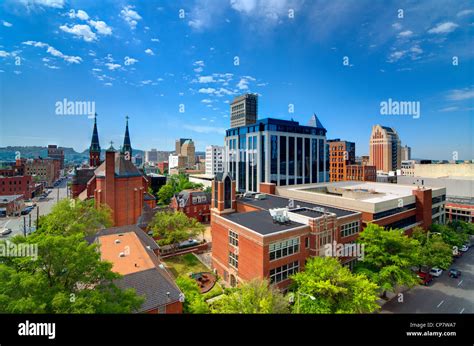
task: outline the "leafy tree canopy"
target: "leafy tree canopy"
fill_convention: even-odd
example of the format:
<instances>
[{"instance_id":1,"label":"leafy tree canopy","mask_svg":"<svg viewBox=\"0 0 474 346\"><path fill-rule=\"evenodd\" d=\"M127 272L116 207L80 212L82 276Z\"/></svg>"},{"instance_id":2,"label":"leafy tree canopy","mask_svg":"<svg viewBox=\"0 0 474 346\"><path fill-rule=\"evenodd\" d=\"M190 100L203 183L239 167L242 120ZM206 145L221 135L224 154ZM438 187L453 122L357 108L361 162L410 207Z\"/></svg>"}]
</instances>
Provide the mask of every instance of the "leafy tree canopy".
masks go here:
<instances>
[{"instance_id":1,"label":"leafy tree canopy","mask_svg":"<svg viewBox=\"0 0 474 346\"><path fill-rule=\"evenodd\" d=\"M158 243L160 245L175 245L204 231L204 226L195 219L193 218L189 218L182 212L170 212L166 211L164 212L157 212L150 224L150 228L154 231L154 236L159 238Z\"/></svg>"}]
</instances>

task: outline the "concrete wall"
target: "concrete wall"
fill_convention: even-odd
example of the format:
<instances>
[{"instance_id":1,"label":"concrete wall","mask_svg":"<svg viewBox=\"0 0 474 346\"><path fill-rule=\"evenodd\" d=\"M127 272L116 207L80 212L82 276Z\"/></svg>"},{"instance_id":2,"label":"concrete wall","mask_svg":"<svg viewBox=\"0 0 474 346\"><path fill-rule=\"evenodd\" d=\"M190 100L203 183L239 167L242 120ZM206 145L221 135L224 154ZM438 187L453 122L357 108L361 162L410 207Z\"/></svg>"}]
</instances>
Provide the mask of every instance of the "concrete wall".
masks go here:
<instances>
[{"instance_id":1,"label":"concrete wall","mask_svg":"<svg viewBox=\"0 0 474 346\"><path fill-rule=\"evenodd\" d=\"M414 173L415 177L419 177L434 178L451 176L456 177L474 177L474 164L462 163L464 164L415 164Z\"/></svg>"}]
</instances>

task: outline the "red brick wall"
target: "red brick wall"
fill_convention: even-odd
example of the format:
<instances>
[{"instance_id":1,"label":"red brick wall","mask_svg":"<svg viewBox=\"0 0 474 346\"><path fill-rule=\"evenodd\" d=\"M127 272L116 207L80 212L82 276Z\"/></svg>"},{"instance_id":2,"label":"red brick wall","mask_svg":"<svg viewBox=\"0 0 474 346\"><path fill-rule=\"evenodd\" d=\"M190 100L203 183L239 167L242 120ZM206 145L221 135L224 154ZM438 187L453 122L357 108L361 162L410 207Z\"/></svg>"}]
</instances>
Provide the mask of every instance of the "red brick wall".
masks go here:
<instances>
[{"instance_id":1,"label":"red brick wall","mask_svg":"<svg viewBox=\"0 0 474 346\"><path fill-rule=\"evenodd\" d=\"M32 198L32 193L34 190L34 184L33 179L29 174L24 176L0 177L0 195L22 195L26 199Z\"/></svg>"},{"instance_id":2,"label":"red brick wall","mask_svg":"<svg viewBox=\"0 0 474 346\"><path fill-rule=\"evenodd\" d=\"M263 193L270 194L274 195L275 193L275 188L277 186L273 183L260 183L260 192Z\"/></svg>"},{"instance_id":3,"label":"red brick wall","mask_svg":"<svg viewBox=\"0 0 474 346\"><path fill-rule=\"evenodd\" d=\"M413 190L412 193L416 198L416 221L423 221L423 228L427 229L431 225L432 221L432 189L420 189L418 190Z\"/></svg>"}]
</instances>

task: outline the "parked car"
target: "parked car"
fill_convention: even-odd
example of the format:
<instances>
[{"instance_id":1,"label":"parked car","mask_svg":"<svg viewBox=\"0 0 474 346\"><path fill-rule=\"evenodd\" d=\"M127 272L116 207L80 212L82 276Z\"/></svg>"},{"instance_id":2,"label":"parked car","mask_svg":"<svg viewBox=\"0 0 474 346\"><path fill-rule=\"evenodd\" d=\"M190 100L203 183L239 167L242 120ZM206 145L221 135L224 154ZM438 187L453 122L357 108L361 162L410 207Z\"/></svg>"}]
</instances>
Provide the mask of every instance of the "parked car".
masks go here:
<instances>
[{"instance_id":1,"label":"parked car","mask_svg":"<svg viewBox=\"0 0 474 346\"><path fill-rule=\"evenodd\" d=\"M199 244L199 242L197 240L193 239L188 239L188 240L181 242L178 246L179 249L195 246Z\"/></svg>"},{"instance_id":2,"label":"parked car","mask_svg":"<svg viewBox=\"0 0 474 346\"><path fill-rule=\"evenodd\" d=\"M469 246L465 244L458 250L462 252L467 252L469 250Z\"/></svg>"},{"instance_id":3,"label":"parked car","mask_svg":"<svg viewBox=\"0 0 474 346\"><path fill-rule=\"evenodd\" d=\"M421 280L420 284L427 286L430 284L433 279L432 275L429 273L422 272L418 272L417 275L420 279Z\"/></svg>"},{"instance_id":4,"label":"parked car","mask_svg":"<svg viewBox=\"0 0 474 346\"><path fill-rule=\"evenodd\" d=\"M1 235L4 236L8 235L8 234L12 233L12 230L9 228L3 228L0 232Z\"/></svg>"},{"instance_id":5,"label":"parked car","mask_svg":"<svg viewBox=\"0 0 474 346\"><path fill-rule=\"evenodd\" d=\"M32 210L34 208L27 207L25 208L21 211L21 215L25 215L29 214Z\"/></svg>"},{"instance_id":6,"label":"parked car","mask_svg":"<svg viewBox=\"0 0 474 346\"><path fill-rule=\"evenodd\" d=\"M435 267L431 269L429 273L431 275L434 277L440 277L443 272L443 270L439 268Z\"/></svg>"},{"instance_id":7,"label":"parked car","mask_svg":"<svg viewBox=\"0 0 474 346\"><path fill-rule=\"evenodd\" d=\"M453 278L457 278L461 276L461 271L458 270L454 268L451 268L449 271L449 277Z\"/></svg>"}]
</instances>

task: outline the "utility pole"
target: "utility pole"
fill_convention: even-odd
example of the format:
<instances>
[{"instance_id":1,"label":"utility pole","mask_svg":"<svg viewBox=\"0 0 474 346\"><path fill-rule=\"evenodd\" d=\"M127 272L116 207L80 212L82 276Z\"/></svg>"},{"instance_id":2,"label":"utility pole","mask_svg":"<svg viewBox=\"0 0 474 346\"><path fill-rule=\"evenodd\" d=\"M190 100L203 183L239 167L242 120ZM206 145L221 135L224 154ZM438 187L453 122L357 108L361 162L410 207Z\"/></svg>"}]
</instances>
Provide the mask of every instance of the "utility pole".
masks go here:
<instances>
[{"instance_id":1,"label":"utility pole","mask_svg":"<svg viewBox=\"0 0 474 346\"><path fill-rule=\"evenodd\" d=\"M39 226L39 205L37 206L37 210L36 225L36 230L38 230Z\"/></svg>"},{"instance_id":2,"label":"utility pole","mask_svg":"<svg viewBox=\"0 0 474 346\"><path fill-rule=\"evenodd\" d=\"M23 232L25 238L26 236L26 215L24 218L24 223Z\"/></svg>"},{"instance_id":3,"label":"utility pole","mask_svg":"<svg viewBox=\"0 0 474 346\"><path fill-rule=\"evenodd\" d=\"M27 214L29 215L29 227L31 230L31 213Z\"/></svg>"}]
</instances>

